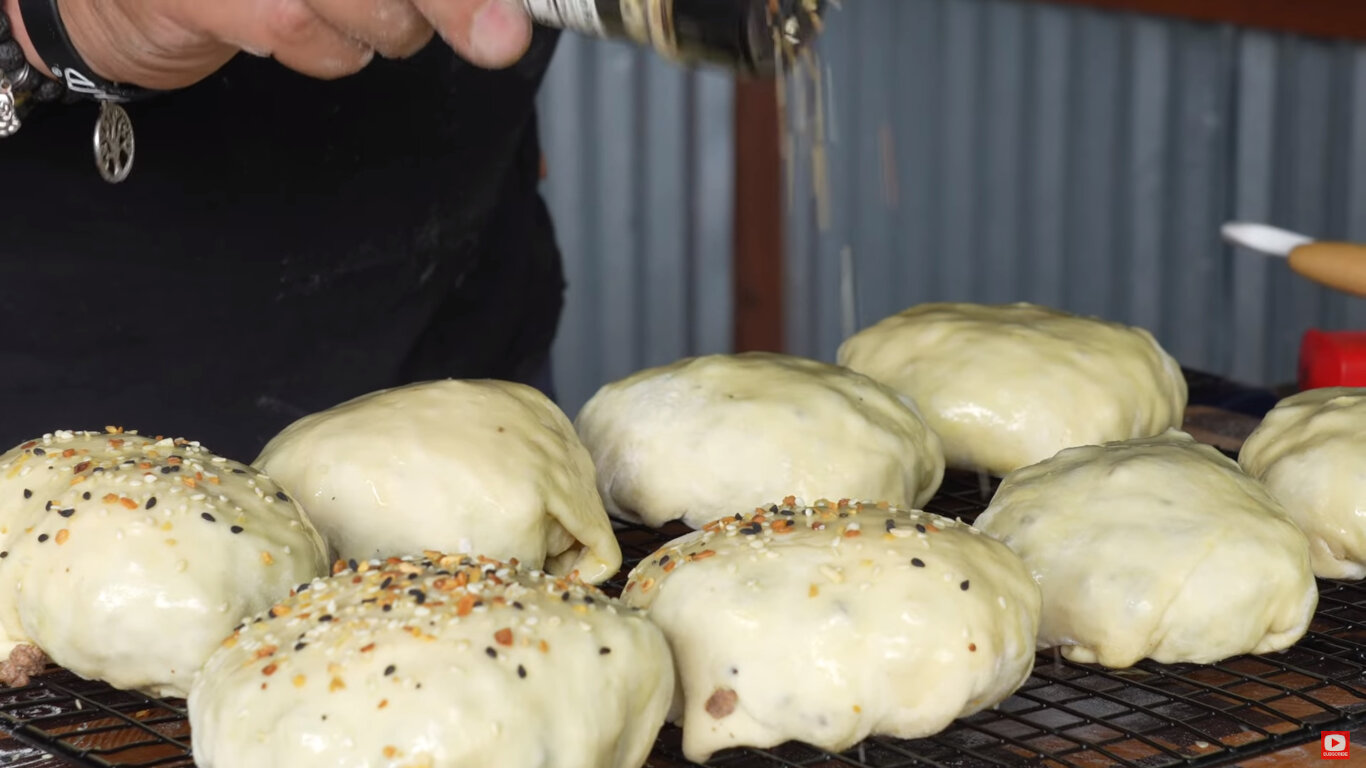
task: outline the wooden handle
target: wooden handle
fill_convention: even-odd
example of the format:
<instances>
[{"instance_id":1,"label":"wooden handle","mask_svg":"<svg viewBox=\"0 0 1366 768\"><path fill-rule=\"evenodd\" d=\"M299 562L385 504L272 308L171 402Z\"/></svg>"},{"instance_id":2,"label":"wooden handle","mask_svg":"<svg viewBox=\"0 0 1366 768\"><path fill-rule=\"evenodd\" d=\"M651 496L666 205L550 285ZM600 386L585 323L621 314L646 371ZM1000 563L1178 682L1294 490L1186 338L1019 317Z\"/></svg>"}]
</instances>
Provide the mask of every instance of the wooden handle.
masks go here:
<instances>
[{"instance_id":1,"label":"wooden handle","mask_svg":"<svg viewBox=\"0 0 1366 768\"><path fill-rule=\"evenodd\" d=\"M1348 243L1317 242L1297 248L1289 255L1289 266L1297 273L1306 278L1338 291L1366 298L1366 246Z\"/></svg>"}]
</instances>

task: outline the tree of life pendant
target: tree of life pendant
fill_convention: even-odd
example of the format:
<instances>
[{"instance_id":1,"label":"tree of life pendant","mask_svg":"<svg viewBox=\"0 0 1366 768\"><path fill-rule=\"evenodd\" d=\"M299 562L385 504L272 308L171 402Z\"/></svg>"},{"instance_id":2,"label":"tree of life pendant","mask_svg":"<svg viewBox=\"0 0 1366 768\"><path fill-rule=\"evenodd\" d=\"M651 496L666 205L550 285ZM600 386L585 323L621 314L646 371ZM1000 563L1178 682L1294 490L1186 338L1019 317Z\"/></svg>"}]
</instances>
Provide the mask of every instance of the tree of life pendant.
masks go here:
<instances>
[{"instance_id":1,"label":"tree of life pendant","mask_svg":"<svg viewBox=\"0 0 1366 768\"><path fill-rule=\"evenodd\" d=\"M100 114L94 132L94 148L96 163L101 176L110 183L118 183L124 181L129 175L133 166L135 150L135 139L132 123L126 111L118 104L106 100L101 102Z\"/></svg>"}]
</instances>

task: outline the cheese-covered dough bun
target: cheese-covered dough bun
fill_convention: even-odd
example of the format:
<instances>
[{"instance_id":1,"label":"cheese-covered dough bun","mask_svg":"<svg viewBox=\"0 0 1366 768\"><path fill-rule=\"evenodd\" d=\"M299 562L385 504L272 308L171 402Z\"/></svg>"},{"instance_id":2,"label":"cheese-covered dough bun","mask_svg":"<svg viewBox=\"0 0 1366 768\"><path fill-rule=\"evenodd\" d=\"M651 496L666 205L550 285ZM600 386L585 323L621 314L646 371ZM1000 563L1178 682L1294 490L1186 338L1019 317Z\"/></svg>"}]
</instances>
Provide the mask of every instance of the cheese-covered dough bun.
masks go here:
<instances>
[{"instance_id":1,"label":"cheese-covered dough bun","mask_svg":"<svg viewBox=\"0 0 1366 768\"><path fill-rule=\"evenodd\" d=\"M592 461L563 412L538 390L520 384L490 380L441 380L371 393L295 422L270 441L254 463L295 494L326 539L343 558L404 556L430 549L478 553L565 575L575 570L589 584L604 581L620 569L622 555L596 487Z\"/></svg>"},{"instance_id":2,"label":"cheese-covered dough bun","mask_svg":"<svg viewBox=\"0 0 1366 768\"><path fill-rule=\"evenodd\" d=\"M242 464L216 456L193 442L116 433L58 432L0 455L0 650L9 655L20 644L36 645L57 663L84 677L103 680L118 688L143 690L157 696L184 696L198 670L224 636L243 616L266 608L298 584L326 573L329 558L324 542L296 504L274 482Z\"/></svg>"},{"instance_id":3,"label":"cheese-covered dough bun","mask_svg":"<svg viewBox=\"0 0 1366 768\"><path fill-rule=\"evenodd\" d=\"M770 502L789 493L808 498L872 498L907 506L922 506L939 488L945 471L941 444L908 399L864 376L836 366L802 358L764 353L696 357L642 372L604 387L580 411L576 425L597 466L599 489L611 515L657 527L678 518L694 528L734 510Z\"/></svg>"},{"instance_id":4,"label":"cheese-covered dough bun","mask_svg":"<svg viewBox=\"0 0 1366 768\"><path fill-rule=\"evenodd\" d=\"M683 746L687 758L702 763L718 750L738 746L767 747L796 739L837 753L874 734L913 739L937 733L958 718L998 704L1025 682L1033 665L1041 595L1021 562L1009 549L966 525L934 515L863 504L817 502L814 507L800 506L790 496L783 505L718 520L661 548L633 571L622 599L645 609L668 636L681 681Z\"/></svg>"},{"instance_id":5,"label":"cheese-covered dough bun","mask_svg":"<svg viewBox=\"0 0 1366 768\"><path fill-rule=\"evenodd\" d=\"M1361 471L1366 460L1366 388L1329 388L1306 391L1281 401L1246 441L1238 459L1247 472L1261 480L1309 539L1314 570L1319 577L1333 579L1360 579L1366 576L1366 475Z\"/></svg>"},{"instance_id":6,"label":"cheese-covered dough bun","mask_svg":"<svg viewBox=\"0 0 1366 768\"><path fill-rule=\"evenodd\" d=\"M1064 448L1158 435L1182 424L1188 391L1181 369L1146 330L1022 303L1009 305L933 304L918 306L884 320L846 340L837 354L840 363L874 378L914 398L930 426L940 435L950 467L983 470L998 475L1047 459Z\"/></svg>"},{"instance_id":7,"label":"cheese-covered dough bun","mask_svg":"<svg viewBox=\"0 0 1366 768\"><path fill-rule=\"evenodd\" d=\"M313 582L228 638L209 661L188 700L196 763L203 768L331 768L339 766L454 768L636 768L645 762L673 699L674 675L666 638L643 616L594 589L487 559L429 553L422 557L340 564L334 577Z\"/></svg>"},{"instance_id":8,"label":"cheese-covered dough bun","mask_svg":"<svg viewBox=\"0 0 1366 768\"><path fill-rule=\"evenodd\" d=\"M1008 475L976 525L1020 553L1043 590L1043 614L1039 637L1041 647L1061 647L1063 655L1075 661L1124 669L1147 657L1161 663L1212 663L1238 654L1274 652L1291 646L1307 631L1318 597L1306 540L1266 490L1215 449L1174 430L1158 437L1062 451L1054 458Z\"/></svg>"}]
</instances>

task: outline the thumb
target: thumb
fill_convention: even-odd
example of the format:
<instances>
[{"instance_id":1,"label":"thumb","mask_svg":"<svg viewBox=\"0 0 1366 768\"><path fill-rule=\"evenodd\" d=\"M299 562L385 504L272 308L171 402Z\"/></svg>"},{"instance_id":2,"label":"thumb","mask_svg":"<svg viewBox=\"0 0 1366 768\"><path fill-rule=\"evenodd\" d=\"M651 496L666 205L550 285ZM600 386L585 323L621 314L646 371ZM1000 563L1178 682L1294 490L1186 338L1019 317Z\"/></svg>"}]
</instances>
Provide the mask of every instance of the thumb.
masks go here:
<instances>
[{"instance_id":1,"label":"thumb","mask_svg":"<svg viewBox=\"0 0 1366 768\"><path fill-rule=\"evenodd\" d=\"M526 51L532 39L532 24L520 0L413 0L414 4L438 32L463 58L475 65L490 68L499 68L513 65Z\"/></svg>"}]
</instances>

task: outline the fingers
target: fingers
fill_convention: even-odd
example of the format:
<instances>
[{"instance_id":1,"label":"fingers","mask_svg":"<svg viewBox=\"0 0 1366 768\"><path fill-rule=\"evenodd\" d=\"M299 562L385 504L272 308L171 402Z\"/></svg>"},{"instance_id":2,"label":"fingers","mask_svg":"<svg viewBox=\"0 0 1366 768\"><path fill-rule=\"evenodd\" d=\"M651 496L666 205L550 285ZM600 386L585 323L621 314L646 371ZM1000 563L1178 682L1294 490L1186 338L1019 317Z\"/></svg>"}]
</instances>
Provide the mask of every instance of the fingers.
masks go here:
<instances>
[{"instance_id":1,"label":"fingers","mask_svg":"<svg viewBox=\"0 0 1366 768\"><path fill-rule=\"evenodd\" d=\"M351 37L373 48L383 56L391 58L407 57L421 50L433 36L433 28L409 0L305 0L306 4L319 16Z\"/></svg>"},{"instance_id":2,"label":"fingers","mask_svg":"<svg viewBox=\"0 0 1366 768\"><path fill-rule=\"evenodd\" d=\"M532 24L519 0L411 0L413 4L437 31L463 58L475 65L491 68L507 67L516 62L528 49L532 36Z\"/></svg>"},{"instance_id":3,"label":"fingers","mask_svg":"<svg viewBox=\"0 0 1366 768\"><path fill-rule=\"evenodd\" d=\"M355 73L364 68L374 57L374 49L345 33L319 16L305 0L256 0L248 3L205 3L199 6L204 11L203 26L224 41L257 56L272 56L284 65L309 76L325 79L332 79Z\"/></svg>"},{"instance_id":4,"label":"fingers","mask_svg":"<svg viewBox=\"0 0 1366 768\"><path fill-rule=\"evenodd\" d=\"M494 69L515 63L531 44L532 24L519 0L252 0L248 2L192 2L187 3L197 20L189 28L204 30L220 40L259 56L272 56L286 66L308 75L327 79L340 77L362 70L377 52L388 57L403 57L417 52L438 32L467 62Z\"/></svg>"}]
</instances>

